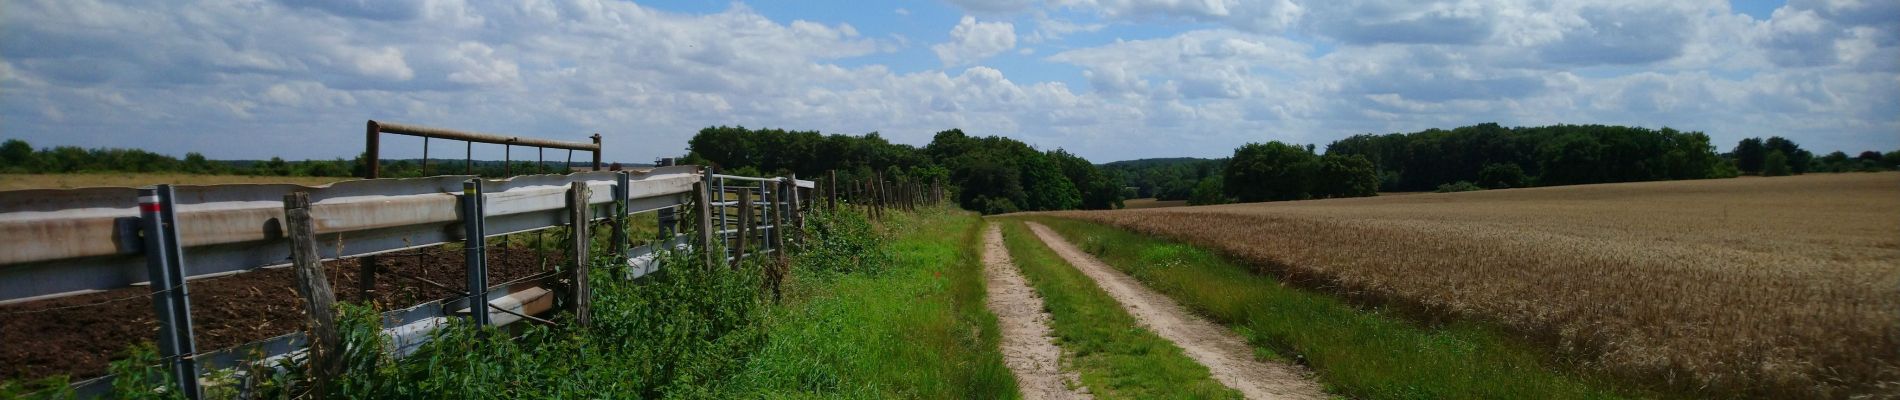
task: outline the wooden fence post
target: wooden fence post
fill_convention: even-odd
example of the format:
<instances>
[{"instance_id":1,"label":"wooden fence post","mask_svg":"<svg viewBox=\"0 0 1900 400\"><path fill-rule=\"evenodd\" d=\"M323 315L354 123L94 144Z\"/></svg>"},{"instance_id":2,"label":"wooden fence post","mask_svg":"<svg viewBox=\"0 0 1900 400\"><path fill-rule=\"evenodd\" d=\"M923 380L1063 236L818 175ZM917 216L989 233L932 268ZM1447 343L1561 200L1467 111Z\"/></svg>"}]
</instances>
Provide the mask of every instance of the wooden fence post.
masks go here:
<instances>
[{"instance_id":1,"label":"wooden fence post","mask_svg":"<svg viewBox=\"0 0 1900 400\"><path fill-rule=\"evenodd\" d=\"M342 351L336 329L333 310L335 298L322 266L309 210L308 193L296 192L284 196L285 216L291 242L291 253L297 281L296 289L304 298L306 322L310 329L310 372L313 378L313 398L328 398L327 389L340 371Z\"/></svg>"},{"instance_id":2,"label":"wooden fence post","mask_svg":"<svg viewBox=\"0 0 1900 400\"><path fill-rule=\"evenodd\" d=\"M572 245L569 256L572 267L573 278L572 289L572 304L575 309L576 323L584 327L591 325L591 290L588 284L590 257L590 238L588 230L592 217L588 201L591 196L591 190L585 182L571 182L567 198L568 216L570 221L569 238Z\"/></svg>"},{"instance_id":3,"label":"wooden fence post","mask_svg":"<svg viewBox=\"0 0 1900 400\"><path fill-rule=\"evenodd\" d=\"M737 271L747 250L749 236L753 233L751 228L753 213L751 209L753 205L752 198L749 192L742 192L739 201L738 225L735 246L732 253L733 257L730 268Z\"/></svg>"},{"instance_id":4,"label":"wooden fence post","mask_svg":"<svg viewBox=\"0 0 1900 400\"><path fill-rule=\"evenodd\" d=\"M616 256L616 260L625 260L628 249L629 238L626 232L628 204L630 192L630 175L625 171L615 171L616 184L613 193L613 203L610 208L612 213L609 219L611 224L610 235L611 244L607 250ZM615 266L624 266L626 263L616 262ZM611 269L617 271L619 267Z\"/></svg>"},{"instance_id":5,"label":"wooden fence post","mask_svg":"<svg viewBox=\"0 0 1900 400\"><path fill-rule=\"evenodd\" d=\"M702 179L695 184L695 192L699 225L699 248L702 252L703 264L705 268L715 268L713 238L716 233L714 228L711 207L713 186L712 181L712 169L702 167Z\"/></svg>"},{"instance_id":6,"label":"wooden fence post","mask_svg":"<svg viewBox=\"0 0 1900 400\"><path fill-rule=\"evenodd\" d=\"M787 227L784 212L773 212L771 222L776 233L772 237L776 253L774 258L766 262L767 279L775 302L781 300L780 285L789 262L788 251L785 246L783 230ZM796 186L793 180L781 179L777 181L761 184L774 184L779 186L780 190L774 192L774 196L784 199L791 198L784 190L792 187L794 191Z\"/></svg>"},{"instance_id":7,"label":"wooden fence post","mask_svg":"<svg viewBox=\"0 0 1900 400\"><path fill-rule=\"evenodd\" d=\"M838 198L836 181L837 177L835 170L829 170L829 177L826 181L828 189L826 192L828 199L827 208L832 211L836 211Z\"/></svg>"}]
</instances>

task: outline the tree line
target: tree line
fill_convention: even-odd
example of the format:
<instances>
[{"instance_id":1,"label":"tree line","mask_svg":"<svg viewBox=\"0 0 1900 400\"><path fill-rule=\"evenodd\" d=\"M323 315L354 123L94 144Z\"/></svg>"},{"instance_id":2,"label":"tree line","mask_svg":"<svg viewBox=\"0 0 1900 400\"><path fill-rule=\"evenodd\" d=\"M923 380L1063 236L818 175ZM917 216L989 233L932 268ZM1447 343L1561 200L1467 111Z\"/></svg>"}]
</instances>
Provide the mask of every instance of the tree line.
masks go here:
<instances>
[{"instance_id":1,"label":"tree line","mask_svg":"<svg viewBox=\"0 0 1900 400\"><path fill-rule=\"evenodd\" d=\"M689 141L689 152L682 162L711 165L731 174L794 174L804 177L821 177L835 171L842 182L879 176L897 182L948 185L963 208L990 214L1023 211L1120 208L1122 199L1121 181L1085 159L1061 149L1043 151L1016 140L998 136L973 137L956 128L938 132L924 148L889 142L876 132L859 136L802 131L721 126L704 128Z\"/></svg>"},{"instance_id":2,"label":"tree line","mask_svg":"<svg viewBox=\"0 0 1900 400\"><path fill-rule=\"evenodd\" d=\"M1247 144L1225 159L1150 159L1111 163L1104 166L1133 191L1133 197L1154 197L1161 200L1186 200L1193 204L1362 196L1381 191L1454 191L1578 184L1734 177L1742 174L1775 176L1817 172L1879 171L1900 169L1900 151L1864 151L1854 156L1838 151L1817 157L1790 140L1780 137L1743 139L1730 152L1718 154L1706 133L1595 124L1505 128L1493 122L1450 129L1430 129L1413 133L1362 134L1331 142L1321 154L1312 147L1278 142Z\"/></svg>"},{"instance_id":3,"label":"tree line","mask_svg":"<svg viewBox=\"0 0 1900 400\"><path fill-rule=\"evenodd\" d=\"M0 173L104 173L108 172L214 174L223 175L330 177L361 177L367 174L368 161L363 153L352 159L288 161L276 156L266 160L210 160L199 153L191 152L179 158L138 149L110 148L83 148L75 146L64 146L36 149L23 140L11 139L0 144ZM564 163L538 163L526 161L505 162L501 161L430 159L426 171L421 159L381 160L380 176L393 178L464 174L469 172L486 177L501 177L524 174L563 173L567 170Z\"/></svg>"}]
</instances>

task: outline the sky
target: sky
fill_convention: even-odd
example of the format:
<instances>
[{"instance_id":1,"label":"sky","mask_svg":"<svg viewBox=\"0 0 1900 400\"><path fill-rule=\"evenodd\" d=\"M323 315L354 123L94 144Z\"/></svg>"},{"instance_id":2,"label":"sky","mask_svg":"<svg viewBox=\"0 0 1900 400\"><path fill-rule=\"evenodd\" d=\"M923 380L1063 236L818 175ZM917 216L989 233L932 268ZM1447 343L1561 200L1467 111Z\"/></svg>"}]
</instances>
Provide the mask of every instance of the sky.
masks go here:
<instances>
[{"instance_id":1,"label":"sky","mask_svg":"<svg viewBox=\"0 0 1900 400\"><path fill-rule=\"evenodd\" d=\"M1354 134L1404 132L1495 122L1510 126L1613 124L1707 132L1720 152L1744 137L1785 136L1816 152L1900 149L1900 0L1678 1L1074 0L822 1L406 0L208 0L198 1L0 0L0 138L23 139L37 146L129 147L176 155L196 151L214 159L351 158L363 150L363 121L372 119L484 132L579 141L598 131L608 160L640 162L683 153L691 134L714 124L883 136L895 142L922 145L941 129L1017 138L1043 149L1063 148L1097 162L1156 157L1223 157L1244 143L1274 141L1320 145ZM384 158L419 157L421 139L386 134ZM460 157L464 147L436 141L431 157ZM501 146L483 145L473 156L497 159Z\"/></svg>"}]
</instances>

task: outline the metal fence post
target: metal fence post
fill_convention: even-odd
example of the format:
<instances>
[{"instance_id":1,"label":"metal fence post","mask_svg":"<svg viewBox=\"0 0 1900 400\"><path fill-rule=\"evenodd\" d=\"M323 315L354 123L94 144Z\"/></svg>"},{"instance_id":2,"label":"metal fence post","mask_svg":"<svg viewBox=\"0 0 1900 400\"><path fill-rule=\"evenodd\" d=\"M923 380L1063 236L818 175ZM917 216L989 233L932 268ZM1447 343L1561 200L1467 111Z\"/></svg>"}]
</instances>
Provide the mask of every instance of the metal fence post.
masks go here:
<instances>
[{"instance_id":1,"label":"metal fence post","mask_svg":"<svg viewBox=\"0 0 1900 400\"><path fill-rule=\"evenodd\" d=\"M467 289L469 293L470 313L475 323L480 326L490 325L488 305L486 298L487 286L487 271L485 263L485 200L482 190L482 181L479 177L464 181L464 191L461 200L461 217L465 232L464 245L467 274Z\"/></svg>"},{"instance_id":2,"label":"metal fence post","mask_svg":"<svg viewBox=\"0 0 1900 400\"><path fill-rule=\"evenodd\" d=\"M677 214L674 207L667 207L656 210L657 233L663 239L672 237L674 233L674 227L677 221Z\"/></svg>"},{"instance_id":3,"label":"metal fence post","mask_svg":"<svg viewBox=\"0 0 1900 400\"><path fill-rule=\"evenodd\" d=\"M787 202L783 200L787 198L785 187L789 181L783 178L765 184L778 186L774 192L775 201L772 207L774 211L770 220L773 227L770 243L782 260L786 254L783 230L786 228L788 220L783 209Z\"/></svg>"},{"instance_id":4,"label":"metal fence post","mask_svg":"<svg viewBox=\"0 0 1900 400\"><path fill-rule=\"evenodd\" d=\"M779 237L779 226L770 223L772 219L779 215L779 200L777 196L780 192L775 188L771 188L775 183L765 179L764 182L758 182L758 200L767 202L758 209L758 224L766 227L765 235L758 236L758 245L764 246L764 250L760 250L760 254L771 254L772 250L777 250L777 246L773 245L773 237Z\"/></svg>"},{"instance_id":5,"label":"metal fence post","mask_svg":"<svg viewBox=\"0 0 1900 400\"><path fill-rule=\"evenodd\" d=\"M194 359L195 347L181 247L178 240L174 206L175 191L171 185L163 184L138 190L144 243L154 305L160 327L158 341L161 358L169 361L173 379L183 394L190 399L202 399L202 391L198 382L198 369Z\"/></svg>"}]
</instances>

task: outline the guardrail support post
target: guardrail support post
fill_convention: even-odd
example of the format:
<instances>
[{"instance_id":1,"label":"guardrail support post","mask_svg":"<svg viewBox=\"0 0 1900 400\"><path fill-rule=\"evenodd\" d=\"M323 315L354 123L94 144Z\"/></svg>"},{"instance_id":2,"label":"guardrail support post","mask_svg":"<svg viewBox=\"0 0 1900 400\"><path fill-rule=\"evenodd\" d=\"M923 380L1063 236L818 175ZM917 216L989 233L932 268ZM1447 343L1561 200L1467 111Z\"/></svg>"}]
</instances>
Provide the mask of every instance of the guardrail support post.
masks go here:
<instances>
[{"instance_id":1,"label":"guardrail support post","mask_svg":"<svg viewBox=\"0 0 1900 400\"><path fill-rule=\"evenodd\" d=\"M486 240L484 223L485 201L482 191L482 181L479 177L464 181L464 191L460 201L461 217L465 232L464 242L465 262L467 269L467 290L469 294L470 316L478 326L489 326L490 322L486 293L488 287L485 261Z\"/></svg>"},{"instance_id":2,"label":"guardrail support post","mask_svg":"<svg viewBox=\"0 0 1900 400\"><path fill-rule=\"evenodd\" d=\"M376 274L379 267L379 256L375 255L370 255L357 258L359 266L358 289L361 300L364 304L375 304L376 284Z\"/></svg>"},{"instance_id":3,"label":"guardrail support post","mask_svg":"<svg viewBox=\"0 0 1900 400\"><path fill-rule=\"evenodd\" d=\"M572 295L576 321L580 326L585 327L591 325L591 293L588 283L590 258L588 227L592 218L588 201L591 196L590 190L586 182L571 182L568 194L568 201L570 228L569 230L572 246L569 258L572 263L573 282Z\"/></svg>"},{"instance_id":4,"label":"guardrail support post","mask_svg":"<svg viewBox=\"0 0 1900 400\"><path fill-rule=\"evenodd\" d=\"M202 399L202 392L197 379L199 375L194 357L196 353L181 248L178 240L174 206L175 193L171 185L160 184L154 187L138 189L142 230L153 301L160 329L158 340L160 356L169 361L172 378L187 399Z\"/></svg>"},{"instance_id":5,"label":"guardrail support post","mask_svg":"<svg viewBox=\"0 0 1900 400\"><path fill-rule=\"evenodd\" d=\"M311 334L310 349L310 372L314 379L312 390L314 398L328 398L327 389L341 369L339 353L341 349L334 319L334 294L322 266L310 213L308 192L295 192L284 196L283 202L297 284L296 289L304 298L305 317Z\"/></svg>"}]
</instances>

